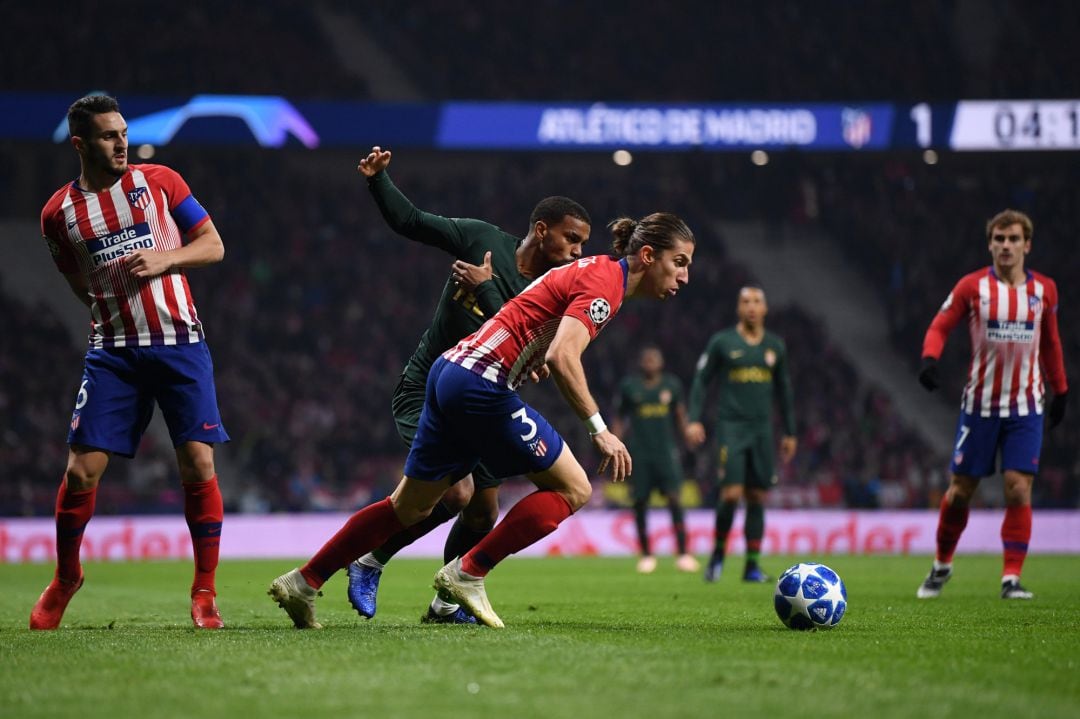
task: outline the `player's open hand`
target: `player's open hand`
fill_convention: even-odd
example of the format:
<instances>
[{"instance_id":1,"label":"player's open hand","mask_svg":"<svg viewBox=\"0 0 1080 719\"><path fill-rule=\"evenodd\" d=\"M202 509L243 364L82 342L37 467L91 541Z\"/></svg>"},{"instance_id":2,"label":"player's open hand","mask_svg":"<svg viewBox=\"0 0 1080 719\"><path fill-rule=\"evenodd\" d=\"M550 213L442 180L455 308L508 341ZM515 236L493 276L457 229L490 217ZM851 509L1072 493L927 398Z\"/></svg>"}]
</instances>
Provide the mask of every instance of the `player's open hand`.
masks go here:
<instances>
[{"instance_id":1,"label":"player's open hand","mask_svg":"<svg viewBox=\"0 0 1080 719\"><path fill-rule=\"evenodd\" d=\"M124 258L126 271L133 277L143 279L155 277L169 270L171 266L171 260L168 253L149 250L136 250Z\"/></svg>"},{"instance_id":2,"label":"player's open hand","mask_svg":"<svg viewBox=\"0 0 1080 719\"><path fill-rule=\"evenodd\" d=\"M689 449L696 449L704 443L706 438L705 428L701 422L691 422L686 426L684 438Z\"/></svg>"},{"instance_id":3,"label":"player's open hand","mask_svg":"<svg viewBox=\"0 0 1080 719\"><path fill-rule=\"evenodd\" d=\"M456 285L457 285L472 293L482 283L490 280L494 275L492 268L491 257L492 253L488 250L485 254L482 265L474 265L461 260L453 261L451 268L451 277Z\"/></svg>"},{"instance_id":4,"label":"player's open hand","mask_svg":"<svg viewBox=\"0 0 1080 719\"><path fill-rule=\"evenodd\" d=\"M369 178L386 169L390 162L392 153L388 150L384 151L378 146L374 146L369 154L361 160L357 168L360 173Z\"/></svg>"},{"instance_id":5,"label":"player's open hand","mask_svg":"<svg viewBox=\"0 0 1080 719\"><path fill-rule=\"evenodd\" d=\"M602 458L597 471L602 474L610 465L613 482L621 482L631 475L632 467L632 462L630 454L622 441L607 429L591 436L594 445L601 454Z\"/></svg>"}]
</instances>

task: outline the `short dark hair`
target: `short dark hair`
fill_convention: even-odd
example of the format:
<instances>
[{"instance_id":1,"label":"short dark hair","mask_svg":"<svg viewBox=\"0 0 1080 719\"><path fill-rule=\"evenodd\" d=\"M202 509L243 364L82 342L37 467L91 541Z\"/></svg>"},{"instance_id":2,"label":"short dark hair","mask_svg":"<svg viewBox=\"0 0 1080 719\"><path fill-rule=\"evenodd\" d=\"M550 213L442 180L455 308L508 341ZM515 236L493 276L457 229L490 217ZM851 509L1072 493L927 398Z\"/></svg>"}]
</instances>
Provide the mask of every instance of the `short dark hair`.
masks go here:
<instances>
[{"instance_id":1,"label":"short dark hair","mask_svg":"<svg viewBox=\"0 0 1080 719\"><path fill-rule=\"evenodd\" d=\"M84 137L90 133L91 118L96 115L120 111L119 105L116 99L104 94L91 94L83 97L73 103L69 108L67 114L68 127L70 136Z\"/></svg>"},{"instance_id":2,"label":"short dark hair","mask_svg":"<svg viewBox=\"0 0 1080 719\"><path fill-rule=\"evenodd\" d=\"M1023 235L1025 240L1031 240L1033 235L1033 223L1030 217L1026 213L1012 209L1005 209L988 220L986 224L986 229L987 239L990 240L995 229L1004 228L1014 224L1021 224Z\"/></svg>"},{"instance_id":3,"label":"short dark hair","mask_svg":"<svg viewBox=\"0 0 1080 719\"><path fill-rule=\"evenodd\" d=\"M535 226L536 222L541 221L550 226L558 224L567 216L576 218L592 226L591 218L583 206L570 198L562 196L551 196L543 199L535 206L530 217L530 230Z\"/></svg>"}]
</instances>

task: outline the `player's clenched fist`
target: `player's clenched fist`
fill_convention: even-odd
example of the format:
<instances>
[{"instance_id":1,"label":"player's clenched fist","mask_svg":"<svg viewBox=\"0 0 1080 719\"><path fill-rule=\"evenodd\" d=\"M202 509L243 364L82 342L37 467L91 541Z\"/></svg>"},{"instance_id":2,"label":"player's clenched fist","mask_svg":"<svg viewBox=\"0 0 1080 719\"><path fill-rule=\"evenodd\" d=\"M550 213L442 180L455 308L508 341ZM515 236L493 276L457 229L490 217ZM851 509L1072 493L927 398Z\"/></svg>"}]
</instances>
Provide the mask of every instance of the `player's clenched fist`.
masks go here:
<instances>
[{"instance_id":1,"label":"player's clenched fist","mask_svg":"<svg viewBox=\"0 0 1080 719\"><path fill-rule=\"evenodd\" d=\"M389 164L391 159L391 152L388 150L384 151L378 146L374 146L371 151L365 158L361 160L357 168L360 173L367 177L371 177L381 171L385 170Z\"/></svg>"}]
</instances>

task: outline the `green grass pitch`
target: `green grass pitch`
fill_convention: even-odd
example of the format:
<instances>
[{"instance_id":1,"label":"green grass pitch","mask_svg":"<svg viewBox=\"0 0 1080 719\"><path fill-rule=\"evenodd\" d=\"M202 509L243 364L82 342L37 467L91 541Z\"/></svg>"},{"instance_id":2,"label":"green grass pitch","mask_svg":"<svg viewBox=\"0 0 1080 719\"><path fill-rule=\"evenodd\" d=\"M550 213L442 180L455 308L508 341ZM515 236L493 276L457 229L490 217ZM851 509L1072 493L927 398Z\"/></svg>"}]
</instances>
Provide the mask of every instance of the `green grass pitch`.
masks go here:
<instances>
[{"instance_id":1,"label":"green grass pitch","mask_svg":"<svg viewBox=\"0 0 1080 719\"><path fill-rule=\"evenodd\" d=\"M223 632L197 632L190 627L186 592L191 570L186 563L88 564L86 584L73 601L58 632L30 632L26 627L31 606L51 575L50 565L0 565L0 717L186 717L252 716L381 718L511 717L515 718L668 717L1080 717L1080 559L1073 556L1032 556L1023 580L1038 596L1031 603L998 599L998 556L959 556L954 578L938 600L917 601L913 595L929 564L928 557L818 557L839 572L849 589L849 612L832 632L796 633L783 627L772 612L773 585L745 585L739 579L742 557L729 558L729 572L715 585L675 571L668 558L652 576L636 575L633 559L509 559L489 578L489 594L508 629L420 625L437 561L396 560L384 576L376 619L363 621L346 604L344 572L328 582L318 608L325 630L299 632L265 594L269 582L297 562L224 562L219 571L219 602L227 627ZM801 557L767 557L766 568L778 572Z\"/></svg>"}]
</instances>

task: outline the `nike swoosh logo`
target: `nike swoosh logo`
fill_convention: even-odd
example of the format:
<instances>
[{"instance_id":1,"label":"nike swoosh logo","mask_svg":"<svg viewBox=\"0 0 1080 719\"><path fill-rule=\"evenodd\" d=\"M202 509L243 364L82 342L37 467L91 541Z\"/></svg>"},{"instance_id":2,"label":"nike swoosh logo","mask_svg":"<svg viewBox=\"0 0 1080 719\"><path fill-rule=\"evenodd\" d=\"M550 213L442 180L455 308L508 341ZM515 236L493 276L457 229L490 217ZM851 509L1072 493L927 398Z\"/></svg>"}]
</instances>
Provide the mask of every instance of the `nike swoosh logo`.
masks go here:
<instances>
[{"instance_id":1,"label":"nike swoosh logo","mask_svg":"<svg viewBox=\"0 0 1080 719\"><path fill-rule=\"evenodd\" d=\"M219 427L220 423L215 424L211 425L205 422L204 422L202 426L203 430L211 430L216 428Z\"/></svg>"},{"instance_id":2,"label":"nike swoosh logo","mask_svg":"<svg viewBox=\"0 0 1080 719\"><path fill-rule=\"evenodd\" d=\"M77 221L67 222L67 228L70 229L74 228L77 223Z\"/></svg>"}]
</instances>

